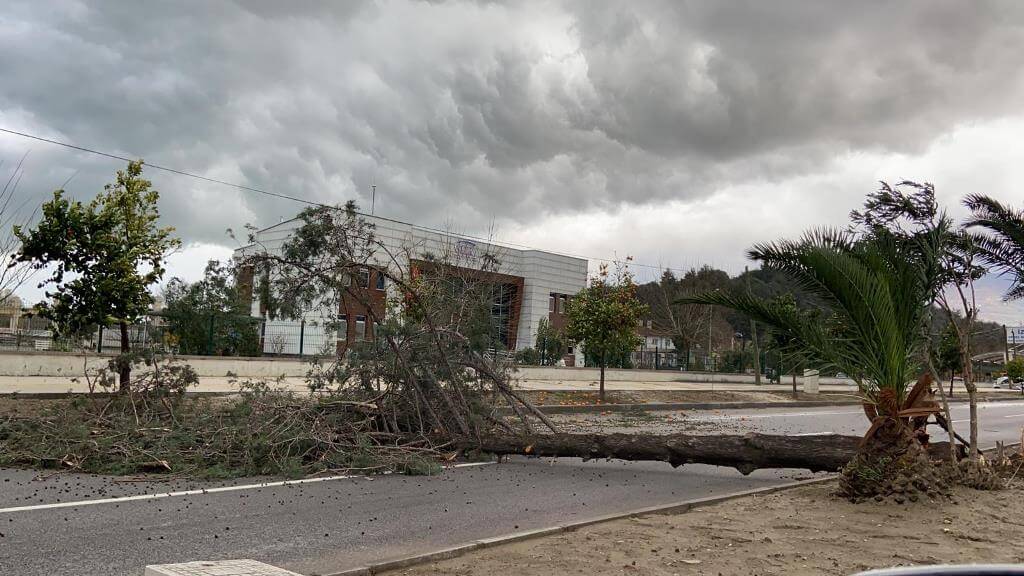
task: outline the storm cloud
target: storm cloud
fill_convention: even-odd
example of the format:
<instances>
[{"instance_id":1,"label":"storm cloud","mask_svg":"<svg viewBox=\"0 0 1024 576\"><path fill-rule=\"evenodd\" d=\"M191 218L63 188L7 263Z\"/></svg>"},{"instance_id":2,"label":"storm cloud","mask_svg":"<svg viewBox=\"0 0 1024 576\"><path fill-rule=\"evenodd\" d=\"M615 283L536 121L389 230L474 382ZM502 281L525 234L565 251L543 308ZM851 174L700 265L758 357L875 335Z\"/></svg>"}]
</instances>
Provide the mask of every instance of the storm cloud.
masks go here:
<instances>
[{"instance_id":1,"label":"storm cloud","mask_svg":"<svg viewBox=\"0 0 1024 576\"><path fill-rule=\"evenodd\" d=\"M318 202L340 203L353 198L368 207L370 185L378 186L377 213L432 226L452 222L469 232L499 221L519 240L544 244L537 223L548 219L700 205L727 191L743 190L752 203L773 201L780 184L844 169L836 164L853 155L920 155L957 127L1020 116L1024 88L1024 5L1018 2L786 2L576 1L554 2L41 2L9 0L0 11L0 125ZM163 214L187 241L226 244L224 229L248 222L264 226L294 214L301 205L155 171L150 175L164 195ZM32 149L22 188L25 194L45 193L73 175L69 191L86 196L110 179L117 162L2 135L0 157L11 159Z\"/></svg>"}]
</instances>

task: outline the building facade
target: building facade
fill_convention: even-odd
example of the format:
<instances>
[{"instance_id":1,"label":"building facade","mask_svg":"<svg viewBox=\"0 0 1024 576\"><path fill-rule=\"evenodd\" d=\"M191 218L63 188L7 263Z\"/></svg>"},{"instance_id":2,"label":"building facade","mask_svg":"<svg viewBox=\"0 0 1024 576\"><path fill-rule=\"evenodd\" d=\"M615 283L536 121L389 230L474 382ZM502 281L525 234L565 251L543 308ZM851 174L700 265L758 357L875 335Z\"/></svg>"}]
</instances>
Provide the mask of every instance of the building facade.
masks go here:
<instances>
[{"instance_id":1,"label":"building facade","mask_svg":"<svg viewBox=\"0 0 1024 576\"><path fill-rule=\"evenodd\" d=\"M310 354L344 350L349 341L373 338L374 328L370 317L384 318L388 296L394 294L394 289L379 270L401 266L400 275L409 276L438 272L437 267L446 267L492 284L492 316L498 329L497 336L503 346L510 350L533 347L540 319L547 318L556 327L564 326L564 313L568 299L587 285L587 260L550 252L522 249L380 217L361 215L362 219L373 225L375 238L381 245L379 252L373 254L366 269L348 281L357 283L356 289L364 291L360 303L345 299L338 310L321 309L308 311L298 320L266 320L263 349L266 354ZM302 222L294 219L260 230L256 235L256 244L236 250L236 257L257 249L271 251L278 250ZM264 317L265 308L254 294L251 306L252 316ZM336 331L327 331L323 324L336 319L341 327Z\"/></svg>"}]
</instances>

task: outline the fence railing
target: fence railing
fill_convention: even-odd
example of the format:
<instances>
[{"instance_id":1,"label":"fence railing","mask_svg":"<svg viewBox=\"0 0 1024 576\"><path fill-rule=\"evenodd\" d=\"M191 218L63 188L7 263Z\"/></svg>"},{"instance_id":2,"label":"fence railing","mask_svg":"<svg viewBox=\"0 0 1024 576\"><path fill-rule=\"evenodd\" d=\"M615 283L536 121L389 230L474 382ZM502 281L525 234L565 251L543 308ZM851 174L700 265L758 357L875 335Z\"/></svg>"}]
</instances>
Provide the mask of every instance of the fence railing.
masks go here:
<instances>
[{"instance_id":1,"label":"fence railing","mask_svg":"<svg viewBox=\"0 0 1024 576\"><path fill-rule=\"evenodd\" d=\"M175 330L161 315L155 314L127 327L128 342L133 350L152 350L177 354L219 356L290 356L297 357L334 354L337 348L337 341L333 333L317 322L305 321L291 322L222 314L196 315ZM49 320L37 315L23 314L0 315L0 351L52 351L69 352L87 350L99 353L117 353L121 348L122 340L120 326L97 327L76 336L57 335Z\"/></svg>"}]
</instances>

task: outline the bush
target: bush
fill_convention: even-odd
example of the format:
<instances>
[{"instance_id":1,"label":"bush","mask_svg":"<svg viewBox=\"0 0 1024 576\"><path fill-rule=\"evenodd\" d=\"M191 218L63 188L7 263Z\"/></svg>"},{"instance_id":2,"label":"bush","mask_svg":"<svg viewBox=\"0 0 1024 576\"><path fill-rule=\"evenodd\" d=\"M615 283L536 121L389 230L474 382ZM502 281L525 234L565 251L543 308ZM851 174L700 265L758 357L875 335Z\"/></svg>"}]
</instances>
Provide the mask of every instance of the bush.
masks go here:
<instances>
[{"instance_id":1,"label":"bush","mask_svg":"<svg viewBox=\"0 0 1024 576\"><path fill-rule=\"evenodd\" d=\"M1024 358L1014 358L1006 363L1005 367L1007 375L1013 382L1018 382L1024 379Z\"/></svg>"}]
</instances>

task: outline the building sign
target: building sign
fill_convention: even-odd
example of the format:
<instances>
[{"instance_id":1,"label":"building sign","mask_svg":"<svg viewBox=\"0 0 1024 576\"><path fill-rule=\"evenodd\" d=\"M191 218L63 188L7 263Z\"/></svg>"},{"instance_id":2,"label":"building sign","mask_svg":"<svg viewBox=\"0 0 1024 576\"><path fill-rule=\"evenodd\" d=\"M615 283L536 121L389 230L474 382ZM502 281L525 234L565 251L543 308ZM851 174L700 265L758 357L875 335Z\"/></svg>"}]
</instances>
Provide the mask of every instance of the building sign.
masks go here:
<instances>
[{"instance_id":1,"label":"building sign","mask_svg":"<svg viewBox=\"0 0 1024 576\"><path fill-rule=\"evenodd\" d=\"M1024 344L1024 326L1019 326L1017 327L1006 327L1007 344Z\"/></svg>"},{"instance_id":2,"label":"building sign","mask_svg":"<svg viewBox=\"0 0 1024 576\"><path fill-rule=\"evenodd\" d=\"M477 254L476 243L469 240L461 239L455 243L455 252L460 258L472 259L476 258Z\"/></svg>"}]
</instances>

